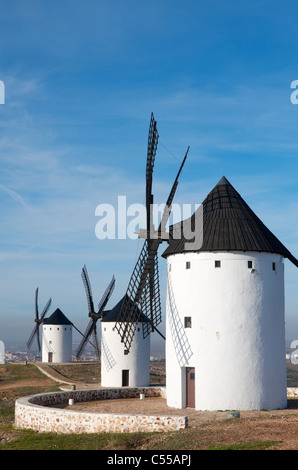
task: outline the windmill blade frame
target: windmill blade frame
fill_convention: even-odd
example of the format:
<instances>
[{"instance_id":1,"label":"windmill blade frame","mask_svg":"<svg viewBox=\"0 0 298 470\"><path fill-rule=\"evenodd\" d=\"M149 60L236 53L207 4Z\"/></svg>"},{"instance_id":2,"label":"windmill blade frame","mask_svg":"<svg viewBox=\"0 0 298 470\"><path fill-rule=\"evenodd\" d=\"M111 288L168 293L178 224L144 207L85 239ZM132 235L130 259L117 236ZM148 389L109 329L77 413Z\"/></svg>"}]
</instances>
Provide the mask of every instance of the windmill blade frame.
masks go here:
<instances>
[{"instance_id":1,"label":"windmill blade frame","mask_svg":"<svg viewBox=\"0 0 298 470\"><path fill-rule=\"evenodd\" d=\"M89 339L94 330L96 322L95 320L94 322L94 318L90 318L90 320L87 326L84 334L80 344L79 345L76 352L76 357L79 358L82 354L86 346L89 341ZM93 344L93 346L96 350L96 345Z\"/></svg>"},{"instance_id":2,"label":"windmill blade frame","mask_svg":"<svg viewBox=\"0 0 298 470\"><path fill-rule=\"evenodd\" d=\"M38 303L38 295L39 289L37 286L35 293L35 316L36 320L39 320L39 316Z\"/></svg>"},{"instance_id":3,"label":"windmill blade frame","mask_svg":"<svg viewBox=\"0 0 298 470\"><path fill-rule=\"evenodd\" d=\"M153 113L151 113L151 118L149 128L148 141L147 150L146 173L146 200L147 222L147 233L150 233L153 229L152 210L151 210L153 202L152 185L152 177L159 136L157 129L157 123L154 117Z\"/></svg>"},{"instance_id":4,"label":"windmill blade frame","mask_svg":"<svg viewBox=\"0 0 298 470\"><path fill-rule=\"evenodd\" d=\"M32 331L32 332L27 342L27 348L29 351L31 347L35 336L37 333L38 328L39 330L39 325L37 324ZM39 349L40 351L40 348Z\"/></svg>"},{"instance_id":5,"label":"windmill blade frame","mask_svg":"<svg viewBox=\"0 0 298 470\"><path fill-rule=\"evenodd\" d=\"M38 297L39 288L37 286L35 293L35 319L36 325L33 330L27 342L27 347L29 351L31 347L35 336L36 336L38 348L39 352L41 349L39 329L39 328L43 321L45 316L48 311L52 301L51 297L46 304L44 308L40 317L39 318Z\"/></svg>"},{"instance_id":6,"label":"windmill blade frame","mask_svg":"<svg viewBox=\"0 0 298 470\"><path fill-rule=\"evenodd\" d=\"M87 299L90 320L88 324L82 339L77 349L76 353L76 357L79 358L82 354L88 342L95 348L98 359L100 359L100 350L98 342L96 322L103 317L103 311L109 300L111 296L115 286L115 277L113 276L100 301L98 305L98 310L97 314L94 310L94 305L92 295L91 285L86 266L84 265L82 272L82 277L85 288ZM90 336L93 335L94 345L90 341Z\"/></svg>"},{"instance_id":7,"label":"windmill blade frame","mask_svg":"<svg viewBox=\"0 0 298 470\"><path fill-rule=\"evenodd\" d=\"M94 305L93 301L91 285L88 274L86 266L84 265L82 269L82 271L81 275L85 289L87 300L89 310L89 314L91 313L95 313L94 310Z\"/></svg>"},{"instance_id":8,"label":"windmill blade frame","mask_svg":"<svg viewBox=\"0 0 298 470\"><path fill-rule=\"evenodd\" d=\"M107 304L113 292L115 285L115 277L113 276L111 281L107 288L106 289L98 305L98 315L100 315L102 316L103 311Z\"/></svg>"},{"instance_id":9,"label":"windmill blade frame","mask_svg":"<svg viewBox=\"0 0 298 470\"><path fill-rule=\"evenodd\" d=\"M152 113L149 130L148 147L146 171L146 192L147 214L147 230L146 239L130 279L115 326L124 344L125 349L129 351L131 346L137 325L142 314L143 337L144 338L154 331L158 331L156 327L161 321L161 308L159 278L158 267L158 248L163 240L162 236L170 215L174 196L178 185L178 180L188 154L189 146L187 150L173 184L164 209L157 234L154 232L152 237L151 225L151 209L148 205L149 201L153 201L152 188L152 176L158 137L157 127ZM148 218L148 210L150 214Z\"/></svg>"},{"instance_id":10,"label":"windmill blade frame","mask_svg":"<svg viewBox=\"0 0 298 470\"><path fill-rule=\"evenodd\" d=\"M41 323L42 322L44 318L47 313L52 302L52 299L50 298L47 303L45 307L42 312L40 319Z\"/></svg>"}]
</instances>

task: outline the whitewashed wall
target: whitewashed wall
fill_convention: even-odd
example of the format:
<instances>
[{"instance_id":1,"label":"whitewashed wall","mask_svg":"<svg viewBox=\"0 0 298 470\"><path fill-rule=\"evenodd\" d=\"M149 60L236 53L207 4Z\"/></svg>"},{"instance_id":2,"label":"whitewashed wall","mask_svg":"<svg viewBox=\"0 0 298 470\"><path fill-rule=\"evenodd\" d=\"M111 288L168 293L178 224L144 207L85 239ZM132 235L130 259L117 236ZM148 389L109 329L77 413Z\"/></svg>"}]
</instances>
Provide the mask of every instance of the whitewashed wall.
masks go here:
<instances>
[{"instance_id":1,"label":"whitewashed wall","mask_svg":"<svg viewBox=\"0 0 298 470\"><path fill-rule=\"evenodd\" d=\"M117 331L116 331L114 322L107 322L101 321L102 330L101 341L101 385L104 387L122 387L122 370L129 370L129 387L142 387L149 386L150 380L150 336L144 339L142 331L142 325L138 324L129 354L124 355L124 346Z\"/></svg>"},{"instance_id":2,"label":"whitewashed wall","mask_svg":"<svg viewBox=\"0 0 298 470\"><path fill-rule=\"evenodd\" d=\"M287 405L286 388L285 335L284 300L284 270L283 257L275 254L223 252L211 253L179 253L168 257L168 289L166 323L167 402L169 406L180 408L185 406L185 367L195 367L195 407L199 410L240 410L285 408ZM192 328L184 328L184 316L192 316ZM215 268L215 260L221 260L221 268ZM248 260L253 262L253 272L248 267ZM190 269L186 269L186 261L190 262ZM271 268L274 261L275 271Z\"/></svg>"},{"instance_id":3,"label":"whitewashed wall","mask_svg":"<svg viewBox=\"0 0 298 470\"><path fill-rule=\"evenodd\" d=\"M53 353L53 357L52 362L57 363L68 362L72 362L72 325L58 325L44 324L42 330L42 362L48 362L48 353L51 352Z\"/></svg>"}]
</instances>

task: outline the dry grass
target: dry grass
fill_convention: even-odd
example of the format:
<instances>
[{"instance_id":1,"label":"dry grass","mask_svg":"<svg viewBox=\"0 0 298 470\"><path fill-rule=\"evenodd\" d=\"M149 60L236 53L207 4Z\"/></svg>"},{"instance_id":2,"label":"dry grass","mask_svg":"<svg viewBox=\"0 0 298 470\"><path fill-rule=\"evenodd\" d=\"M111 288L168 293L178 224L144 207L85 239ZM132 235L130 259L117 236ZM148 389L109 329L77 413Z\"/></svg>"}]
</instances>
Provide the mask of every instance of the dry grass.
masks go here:
<instances>
[{"instance_id":1,"label":"dry grass","mask_svg":"<svg viewBox=\"0 0 298 470\"><path fill-rule=\"evenodd\" d=\"M56 450L60 449L71 450L107 449L124 450L189 450L212 449L224 450L228 449L239 450L255 449L298 450L298 435L297 431L298 413L297 401L291 401L292 407L286 410L278 410L274 412L265 411L250 413L241 413L240 418L207 420L199 424L192 422L190 427L180 431L166 433L110 434L96 434L66 435L46 434L14 429L14 404L17 397L38 393L59 390L59 384L44 376L34 365L6 364L0 366L0 449ZM90 365L72 364L59 371L70 380L78 379L90 382L93 376L97 378L98 365ZM298 386L298 367L290 367L291 386ZM152 376L154 382L157 376Z\"/></svg>"}]
</instances>

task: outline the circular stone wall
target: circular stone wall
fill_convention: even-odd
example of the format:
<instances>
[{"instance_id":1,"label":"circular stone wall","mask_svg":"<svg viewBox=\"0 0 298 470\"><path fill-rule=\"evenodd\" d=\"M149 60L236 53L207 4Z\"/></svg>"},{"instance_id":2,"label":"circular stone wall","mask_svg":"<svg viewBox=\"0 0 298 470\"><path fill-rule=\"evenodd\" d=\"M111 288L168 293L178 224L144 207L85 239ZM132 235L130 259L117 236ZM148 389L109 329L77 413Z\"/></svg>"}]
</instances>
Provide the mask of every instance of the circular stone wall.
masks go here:
<instances>
[{"instance_id":1,"label":"circular stone wall","mask_svg":"<svg viewBox=\"0 0 298 470\"><path fill-rule=\"evenodd\" d=\"M138 398L142 394L146 397L162 396L165 399L165 389L158 387L145 387L143 388L127 388L123 389L119 388L70 391L41 394L20 398L15 401L15 427L22 429L30 429L41 432L51 432L71 434L74 433L104 433L102 432L116 433L170 431L181 429L187 426L187 416L168 416L125 414L116 414L84 412L68 409L59 408L59 405L67 405L71 398L76 403L110 399L133 398Z\"/></svg>"}]
</instances>

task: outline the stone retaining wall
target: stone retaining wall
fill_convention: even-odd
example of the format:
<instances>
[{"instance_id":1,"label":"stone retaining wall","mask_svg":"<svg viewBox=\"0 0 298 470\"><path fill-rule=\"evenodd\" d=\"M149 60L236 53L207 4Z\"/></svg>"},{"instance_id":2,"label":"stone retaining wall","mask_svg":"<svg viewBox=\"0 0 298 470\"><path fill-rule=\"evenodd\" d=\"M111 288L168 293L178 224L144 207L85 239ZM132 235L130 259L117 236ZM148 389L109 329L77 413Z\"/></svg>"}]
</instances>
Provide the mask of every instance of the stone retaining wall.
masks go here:
<instances>
[{"instance_id":1,"label":"stone retaining wall","mask_svg":"<svg viewBox=\"0 0 298 470\"><path fill-rule=\"evenodd\" d=\"M187 426L187 416L156 416L125 414L107 414L91 412L84 412L68 409L60 409L59 405L64 404L68 404L68 400L72 399L76 402L124 398L139 398L142 393L145 397L162 396L165 398L165 388L145 387L143 388L124 388L69 391L41 394L17 399L15 405L15 428L30 429L42 432L51 432L71 434L72 433L100 433L104 432L117 433L165 431L171 431L181 429Z\"/></svg>"},{"instance_id":2,"label":"stone retaining wall","mask_svg":"<svg viewBox=\"0 0 298 470\"><path fill-rule=\"evenodd\" d=\"M287 397L289 398L298 397L298 388L294 387L288 387L287 390Z\"/></svg>"}]
</instances>

